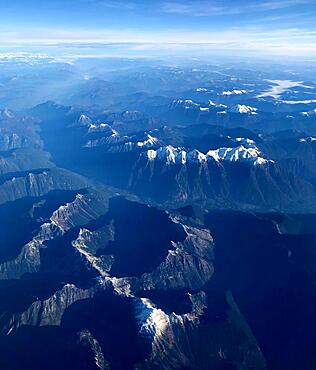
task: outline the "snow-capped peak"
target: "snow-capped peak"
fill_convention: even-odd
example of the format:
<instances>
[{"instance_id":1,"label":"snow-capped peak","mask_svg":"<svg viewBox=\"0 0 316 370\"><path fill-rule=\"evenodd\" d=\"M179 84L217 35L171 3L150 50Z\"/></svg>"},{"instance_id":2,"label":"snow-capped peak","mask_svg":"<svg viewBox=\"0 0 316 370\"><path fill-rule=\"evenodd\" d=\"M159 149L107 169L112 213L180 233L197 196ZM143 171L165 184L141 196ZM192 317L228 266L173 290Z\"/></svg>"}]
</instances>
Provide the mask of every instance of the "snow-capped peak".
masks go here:
<instances>
[{"instance_id":1,"label":"snow-capped peak","mask_svg":"<svg viewBox=\"0 0 316 370\"><path fill-rule=\"evenodd\" d=\"M148 150L147 152L147 156L149 160L154 160L157 156L157 151L155 150Z\"/></svg>"},{"instance_id":2,"label":"snow-capped peak","mask_svg":"<svg viewBox=\"0 0 316 370\"><path fill-rule=\"evenodd\" d=\"M211 150L205 154L197 150L193 150L188 152L181 148L175 148L171 146L160 147L158 150L147 150L147 156L148 160L153 161L157 160L169 165L174 164L201 163L205 163L209 160L214 160L217 162L225 161L230 162L248 162L257 165L261 165L272 161L270 161L262 157L259 149L254 145L245 146L241 145L234 148L220 148L215 150Z\"/></svg>"},{"instance_id":3,"label":"snow-capped peak","mask_svg":"<svg viewBox=\"0 0 316 370\"><path fill-rule=\"evenodd\" d=\"M146 139L144 141L138 142L137 141L137 146L140 147L151 147L159 142L159 140L155 137L154 137L149 134L148 134Z\"/></svg>"},{"instance_id":4,"label":"snow-capped peak","mask_svg":"<svg viewBox=\"0 0 316 370\"><path fill-rule=\"evenodd\" d=\"M217 161L227 161L231 162L246 161L251 162L255 164L262 164L267 162L267 160L261 157L261 153L257 147L255 146L246 147L242 145L235 148L220 148L216 150L210 150L207 154L207 156L211 157Z\"/></svg>"},{"instance_id":5,"label":"snow-capped peak","mask_svg":"<svg viewBox=\"0 0 316 370\"><path fill-rule=\"evenodd\" d=\"M235 95L239 95L246 94L247 92L247 90L241 90L233 89L235 90L227 91L223 91L222 95L226 96Z\"/></svg>"},{"instance_id":6,"label":"snow-capped peak","mask_svg":"<svg viewBox=\"0 0 316 370\"><path fill-rule=\"evenodd\" d=\"M212 100L209 100L208 105L211 106L218 108L221 108L226 109L227 107L226 105L213 102Z\"/></svg>"},{"instance_id":7,"label":"snow-capped peak","mask_svg":"<svg viewBox=\"0 0 316 370\"><path fill-rule=\"evenodd\" d=\"M5 120L12 119L15 117L13 112L10 110L6 108L5 108L1 110L0 111L0 118Z\"/></svg>"},{"instance_id":8,"label":"snow-capped peak","mask_svg":"<svg viewBox=\"0 0 316 370\"><path fill-rule=\"evenodd\" d=\"M186 109L194 108L198 108L200 105L192 100L186 99L187 100L177 99L179 100L174 100L171 105L173 107L178 107L176 106L184 107Z\"/></svg>"},{"instance_id":9,"label":"snow-capped peak","mask_svg":"<svg viewBox=\"0 0 316 370\"><path fill-rule=\"evenodd\" d=\"M214 108L225 109L227 108L227 106L222 104L216 103L211 100L207 101L209 102L205 104L198 103L191 100L174 100L172 104L171 105L172 108L176 107L180 107L185 109L188 110L199 110L202 112L207 112L214 111Z\"/></svg>"},{"instance_id":10,"label":"snow-capped peak","mask_svg":"<svg viewBox=\"0 0 316 370\"><path fill-rule=\"evenodd\" d=\"M316 114L316 109L313 109L313 110L306 112L308 111L302 112L300 112L300 115L306 117L315 116Z\"/></svg>"},{"instance_id":11,"label":"snow-capped peak","mask_svg":"<svg viewBox=\"0 0 316 370\"><path fill-rule=\"evenodd\" d=\"M206 92L209 90L205 88L198 88L197 87L196 92Z\"/></svg>"},{"instance_id":12,"label":"snow-capped peak","mask_svg":"<svg viewBox=\"0 0 316 370\"><path fill-rule=\"evenodd\" d=\"M159 148L157 151L157 158L161 160L161 159L165 160L168 164L173 163L175 163L176 159L176 156L178 153L177 149L169 145L169 146Z\"/></svg>"},{"instance_id":13,"label":"snow-capped peak","mask_svg":"<svg viewBox=\"0 0 316 370\"><path fill-rule=\"evenodd\" d=\"M316 138L314 137L305 137L307 138L302 138L298 140L302 143L305 142L309 142L309 143L311 142L315 142L316 140Z\"/></svg>"},{"instance_id":14,"label":"snow-capped peak","mask_svg":"<svg viewBox=\"0 0 316 370\"><path fill-rule=\"evenodd\" d=\"M90 133L95 132L108 132L109 134L113 133L113 131L111 127L107 124L103 123L99 124L92 124L92 122L89 126L88 132Z\"/></svg>"},{"instance_id":15,"label":"snow-capped peak","mask_svg":"<svg viewBox=\"0 0 316 370\"><path fill-rule=\"evenodd\" d=\"M255 141L251 139L247 138L239 137L234 139L236 140L235 141L242 144L247 145L255 145Z\"/></svg>"},{"instance_id":16,"label":"snow-capped peak","mask_svg":"<svg viewBox=\"0 0 316 370\"><path fill-rule=\"evenodd\" d=\"M195 149L196 150L191 151L188 153L187 154L187 160L190 162L205 162L207 160L206 155Z\"/></svg>"},{"instance_id":17,"label":"snow-capped peak","mask_svg":"<svg viewBox=\"0 0 316 370\"><path fill-rule=\"evenodd\" d=\"M239 104L231 108L231 112L242 114L249 114L256 115L257 110L258 109L250 106L248 106Z\"/></svg>"},{"instance_id":18,"label":"snow-capped peak","mask_svg":"<svg viewBox=\"0 0 316 370\"><path fill-rule=\"evenodd\" d=\"M166 163L167 164L172 164L179 163L184 164L188 162L201 162L206 161L206 156L202 153L197 150L194 150L188 153L184 150L180 148L175 148L169 145L170 146L161 147L157 150L147 150L147 156L149 160L153 160L157 159Z\"/></svg>"},{"instance_id":19,"label":"snow-capped peak","mask_svg":"<svg viewBox=\"0 0 316 370\"><path fill-rule=\"evenodd\" d=\"M85 115L86 114L81 114L78 120L78 123L82 125L90 125L92 123L91 118Z\"/></svg>"}]
</instances>

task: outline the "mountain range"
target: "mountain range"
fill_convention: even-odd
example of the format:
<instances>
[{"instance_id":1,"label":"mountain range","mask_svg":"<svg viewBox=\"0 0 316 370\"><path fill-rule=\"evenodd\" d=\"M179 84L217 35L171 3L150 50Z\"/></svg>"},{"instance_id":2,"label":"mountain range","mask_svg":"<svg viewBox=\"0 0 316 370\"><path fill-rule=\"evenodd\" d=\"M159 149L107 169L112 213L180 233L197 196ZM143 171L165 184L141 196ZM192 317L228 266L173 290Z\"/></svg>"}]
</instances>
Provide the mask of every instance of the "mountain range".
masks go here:
<instances>
[{"instance_id":1,"label":"mountain range","mask_svg":"<svg viewBox=\"0 0 316 370\"><path fill-rule=\"evenodd\" d=\"M184 369L253 370L309 370L315 368L316 248L315 219L316 199L316 104L312 97L316 92L316 80L308 70L297 69L294 82L293 72L278 65L262 70L255 64L247 68L198 62L176 66L160 61L89 59L69 63L44 59L31 64L28 60L4 62L1 77L0 145L0 368L7 370L106 370ZM24 92L25 100L15 92Z\"/></svg>"}]
</instances>

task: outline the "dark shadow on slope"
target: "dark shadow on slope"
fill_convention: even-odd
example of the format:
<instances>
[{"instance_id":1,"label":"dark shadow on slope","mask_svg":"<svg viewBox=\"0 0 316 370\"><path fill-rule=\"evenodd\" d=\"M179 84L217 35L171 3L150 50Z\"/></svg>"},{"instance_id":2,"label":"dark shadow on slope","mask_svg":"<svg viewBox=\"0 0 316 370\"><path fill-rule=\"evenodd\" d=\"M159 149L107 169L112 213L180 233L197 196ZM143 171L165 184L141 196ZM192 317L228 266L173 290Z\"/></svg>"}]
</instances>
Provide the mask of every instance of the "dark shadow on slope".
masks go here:
<instances>
[{"instance_id":1,"label":"dark shadow on slope","mask_svg":"<svg viewBox=\"0 0 316 370\"><path fill-rule=\"evenodd\" d=\"M18 329L16 333L9 336L4 336L0 335L0 368L7 370L96 370L100 369L95 364L94 355L89 347L77 344L77 339L73 333L62 328L53 326L49 327L35 327L25 326Z\"/></svg>"},{"instance_id":2,"label":"dark shadow on slope","mask_svg":"<svg viewBox=\"0 0 316 370\"><path fill-rule=\"evenodd\" d=\"M314 368L316 361L314 346L316 339L316 241L315 236L305 235L280 235L272 222L254 215L236 212L212 212L206 216L206 224L211 230L216 243L215 254L215 272L214 279L207 287L209 294L209 307L205 319L220 318L225 306L220 307L225 290L231 290L240 309L254 333L262 349L268 363L269 369L308 370Z\"/></svg>"},{"instance_id":3,"label":"dark shadow on slope","mask_svg":"<svg viewBox=\"0 0 316 370\"><path fill-rule=\"evenodd\" d=\"M107 254L113 254L115 257L115 262L110 273L115 276L139 276L144 273L153 271L165 258L168 254L168 250L173 248L171 241L176 242L185 240L185 234L181 225L173 222L165 212L152 207L129 201L121 197L110 199L109 212L110 217L113 218L115 227L115 238L106 249Z\"/></svg>"},{"instance_id":4,"label":"dark shadow on slope","mask_svg":"<svg viewBox=\"0 0 316 370\"><path fill-rule=\"evenodd\" d=\"M110 364L111 370L132 370L134 364L144 359L149 355L151 347L151 343L145 338L139 334L139 327L135 319L135 310L134 299L120 296L117 295L111 291L98 293L94 298L77 302L67 309L62 320L62 327L68 330L76 332L84 329L88 329L98 341L102 348L105 357Z\"/></svg>"},{"instance_id":5,"label":"dark shadow on slope","mask_svg":"<svg viewBox=\"0 0 316 370\"><path fill-rule=\"evenodd\" d=\"M44 196L36 198L30 197L17 200L13 202L8 202L4 204L0 205L0 263L13 259L19 254L23 246L32 239L45 219L50 217L53 212L61 205L73 201L77 193L73 191L53 191Z\"/></svg>"}]
</instances>

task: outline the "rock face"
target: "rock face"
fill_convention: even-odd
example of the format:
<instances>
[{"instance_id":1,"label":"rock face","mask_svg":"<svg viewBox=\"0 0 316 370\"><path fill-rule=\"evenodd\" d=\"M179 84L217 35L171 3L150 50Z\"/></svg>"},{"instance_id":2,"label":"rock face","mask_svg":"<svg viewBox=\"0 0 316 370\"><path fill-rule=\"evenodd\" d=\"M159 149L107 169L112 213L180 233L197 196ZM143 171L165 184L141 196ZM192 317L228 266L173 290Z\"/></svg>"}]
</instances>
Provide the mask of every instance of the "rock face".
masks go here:
<instances>
[{"instance_id":1,"label":"rock face","mask_svg":"<svg viewBox=\"0 0 316 370\"><path fill-rule=\"evenodd\" d=\"M207 369L211 367L218 368L222 366L238 366L236 362L236 358L242 359L243 367L247 368L265 369L266 367L264 358L253 336L238 309L230 293L227 293L227 299L229 306L227 321L221 324L220 330L224 336L230 335L240 340L240 349L230 345L219 336L218 328L206 325L199 318L204 308L203 303L204 293L191 298L194 303L192 312L186 315L167 315L162 311L152 307L152 312L145 324L145 330L154 336L152 354L145 362L145 369L177 369L182 368L203 369ZM210 360L209 353L213 354Z\"/></svg>"},{"instance_id":2,"label":"rock face","mask_svg":"<svg viewBox=\"0 0 316 370\"><path fill-rule=\"evenodd\" d=\"M183 242L173 243L173 248L169 250L165 261L161 264L151 273L144 274L141 279L141 285L143 290L153 289L164 290L174 289L177 290L187 289L195 291L202 288L206 282L210 280L213 274L213 240L208 230L186 226L185 225L184 230L186 234L186 238ZM174 274L174 270L179 273Z\"/></svg>"},{"instance_id":3,"label":"rock face","mask_svg":"<svg viewBox=\"0 0 316 370\"><path fill-rule=\"evenodd\" d=\"M68 284L49 298L43 301L35 301L28 309L28 310L20 314L13 315L8 324L8 326L3 329L7 335L18 328L23 325L43 326L52 325L60 325L62 317L66 309L77 301L79 300L86 299L93 297L93 290L85 290L79 289L72 285Z\"/></svg>"},{"instance_id":4,"label":"rock face","mask_svg":"<svg viewBox=\"0 0 316 370\"><path fill-rule=\"evenodd\" d=\"M0 151L7 151L20 148L25 148L34 147L38 148L41 146L41 142L40 137L38 133L38 128L35 124L35 120L30 117L23 116L16 114L8 109L0 110Z\"/></svg>"},{"instance_id":5,"label":"rock face","mask_svg":"<svg viewBox=\"0 0 316 370\"><path fill-rule=\"evenodd\" d=\"M3 176L5 174L10 174L35 170L41 168L50 168L55 166L50 162L48 153L41 150L21 148L21 149L12 150L4 152L0 156L0 176Z\"/></svg>"},{"instance_id":6,"label":"rock face","mask_svg":"<svg viewBox=\"0 0 316 370\"><path fill-rule=\"evenodd\" d=\"M41 248L45 248L45 242L59 238L72 229L85 224L99 217L106 210L107 204L107 198L90 190L83 194L77 194L72 202L62 205L53 212L51 216L40 225L38 232L26 245L22 247L21 251L15 259L7 261L0 265L0 275L1 279L10 279L19 278L26 273L33 273L40 270L41 262Z\"/></svg>"},{"instance_id":7,"label":"rock face","mask_svg":"<svg viewBox=\"0 0 316 370\"><path fill-rule=\"evenodd\" d=\"M103 370L111 369L110 368L108 362L104 359L104 355L103 355L101 346L88 330L82 330L82 331L78 333L78 340L80 344L90 347L94 355L95 363L98 369Z\"/></svg>"},{"instance_id":8,"label":"rock face","mask_svg":"<svg viewBox=\"0 0 316 370\"><path fill-rule=\"evenodd\" d=\"M39 197L52 191L57 190L66 190L83 189L90 185L88 181L77 175L72 174L67 171L62 169L53 168L51 169L41 169L23 172L13 173L6 174L0 184L0 204L10 201L14 201L26 197Z\"/></svg>"}]
</instances>

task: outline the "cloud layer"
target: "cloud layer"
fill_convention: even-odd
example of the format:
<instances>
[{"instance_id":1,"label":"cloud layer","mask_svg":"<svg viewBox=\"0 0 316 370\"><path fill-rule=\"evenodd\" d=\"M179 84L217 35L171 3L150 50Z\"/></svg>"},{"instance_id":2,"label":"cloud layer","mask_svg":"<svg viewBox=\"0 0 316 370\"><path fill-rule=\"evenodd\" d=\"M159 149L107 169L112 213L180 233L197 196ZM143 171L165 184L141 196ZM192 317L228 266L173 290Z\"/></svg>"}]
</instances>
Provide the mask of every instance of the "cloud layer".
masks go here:
<instances>
[{"instance_id":1,"label":"cloud layer","mask_svg":"<svg viewBox=\"0 0 316 370\"><path fill-rule=\"evenodd\" d=\"M104 52L132 55L173 54L177 53L181 54L202 55L216 53L230 53L234 55L280 55L316 57L316 26L314 21L316 12L316 4L314 0L197 0L164 0L158 1L132 0L128 1L112 0L53 0L38 8L39 0L25 0L25 13L30 12L33 3L34 11L28 17L24 17L23 6L16 9L24 20L29 18L29 24L17 21L0 12L0 47L5 48L32 48L36 51L55 48L65 49L76 48L81 50L90 49L100 50L104 47Z\"/></svg>"}]
</instances>

